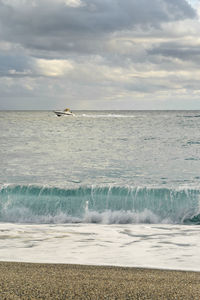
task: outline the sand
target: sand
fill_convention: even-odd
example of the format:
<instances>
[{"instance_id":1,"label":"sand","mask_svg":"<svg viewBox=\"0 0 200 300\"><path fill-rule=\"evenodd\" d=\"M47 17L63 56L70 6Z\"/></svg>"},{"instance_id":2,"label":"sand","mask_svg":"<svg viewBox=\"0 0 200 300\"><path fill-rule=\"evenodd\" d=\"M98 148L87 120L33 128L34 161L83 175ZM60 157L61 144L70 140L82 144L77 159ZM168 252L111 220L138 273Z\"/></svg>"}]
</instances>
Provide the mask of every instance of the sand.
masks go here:
<instances>
[{"instance_id":1,"label":"sand","mask_svg":"<svg viewBox=\"0 0 200 300\"><path fill-rule=\"evenodd\" d=\"M121 299L173 299L200 299L200 272L171 271L165 270L143 269L135 268L113 267L52 264L21 263L5 262L0 262L0 299L80 299Z\"/></svg>"}]
</instances>

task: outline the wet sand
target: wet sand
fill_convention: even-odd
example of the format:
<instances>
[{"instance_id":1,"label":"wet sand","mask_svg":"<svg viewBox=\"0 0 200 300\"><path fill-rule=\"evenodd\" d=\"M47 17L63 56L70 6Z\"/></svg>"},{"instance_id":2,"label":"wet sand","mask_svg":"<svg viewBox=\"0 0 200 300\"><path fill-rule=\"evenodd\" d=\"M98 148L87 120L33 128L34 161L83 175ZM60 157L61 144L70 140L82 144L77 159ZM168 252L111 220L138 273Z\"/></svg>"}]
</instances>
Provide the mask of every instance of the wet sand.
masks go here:
<instances>
[{"instance_id":1,"label":"wet sand","mask_svg":"<svg viewBox=\"0 0 200 300\"><path fill-rule=\"evenodd\" d=\"M110 299L155 299L200 299L200 272L195 272L175 271L117 267L91 266L57 264L18 263L10 262L0 262L0 299L86 299Z\"/></svg>"}]
</instances>

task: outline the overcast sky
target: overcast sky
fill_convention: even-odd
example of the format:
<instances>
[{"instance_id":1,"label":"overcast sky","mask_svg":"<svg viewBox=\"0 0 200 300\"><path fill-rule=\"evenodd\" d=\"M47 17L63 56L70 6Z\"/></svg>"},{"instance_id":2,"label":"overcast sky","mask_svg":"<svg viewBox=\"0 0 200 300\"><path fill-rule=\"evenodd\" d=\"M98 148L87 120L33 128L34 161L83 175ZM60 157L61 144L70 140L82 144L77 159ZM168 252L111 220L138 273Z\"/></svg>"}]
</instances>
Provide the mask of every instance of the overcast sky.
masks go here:
<instances>
[{"instance_id":1,"label":"overcast sky","mask_svg":"<svg viewBox=\"0 0 200 300\"><path fill-rule=\"evenodd\" d=\"M72 109L200 109L200 0L0 0L0 109L63 109L68 106Z\"/></svg>"}]
</instances>

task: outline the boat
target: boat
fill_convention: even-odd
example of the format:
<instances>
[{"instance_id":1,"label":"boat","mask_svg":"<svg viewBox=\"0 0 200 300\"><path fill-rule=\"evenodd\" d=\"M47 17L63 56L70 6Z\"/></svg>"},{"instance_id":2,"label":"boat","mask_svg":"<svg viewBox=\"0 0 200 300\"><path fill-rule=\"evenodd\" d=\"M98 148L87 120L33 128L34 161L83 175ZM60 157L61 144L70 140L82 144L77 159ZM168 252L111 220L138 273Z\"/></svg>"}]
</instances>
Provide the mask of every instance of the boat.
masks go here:
<instances>
[{"instance_id":1,"label":"boat","mask_svg":"<svg viewBox=\"0 0 200 300\"><path fill-rule=\"evenodd\" d=\"M64 109L66 110L61 111L57 110L53 112L59 117L64 115L69 116L75 116L70 110L69 108Z\"/></svg>"}]
</instances>

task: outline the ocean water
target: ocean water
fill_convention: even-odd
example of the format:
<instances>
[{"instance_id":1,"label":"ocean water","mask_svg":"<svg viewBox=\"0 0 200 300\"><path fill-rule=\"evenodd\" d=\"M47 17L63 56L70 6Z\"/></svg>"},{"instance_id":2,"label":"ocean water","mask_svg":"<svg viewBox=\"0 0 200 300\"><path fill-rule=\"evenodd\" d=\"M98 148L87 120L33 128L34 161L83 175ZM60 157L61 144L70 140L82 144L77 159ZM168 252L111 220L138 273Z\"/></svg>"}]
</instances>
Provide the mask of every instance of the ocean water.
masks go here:
<instances>
[{"instance_id":1,"label":"ocean water","mask_svg":"<svg viewBox=\"0 0 200 300\"><path fill-rule=\"evenodd\" d=\"M75 111L75 117L67 116L57 117L52 111L0 111L0 157L1 161L0 174L0 260L42 262L93 264L167 268L200 271L199 255L200 249L200 111Z\"/></svg>"}]
</instances>

